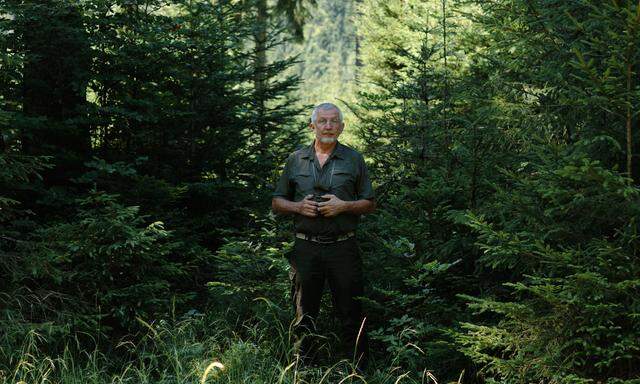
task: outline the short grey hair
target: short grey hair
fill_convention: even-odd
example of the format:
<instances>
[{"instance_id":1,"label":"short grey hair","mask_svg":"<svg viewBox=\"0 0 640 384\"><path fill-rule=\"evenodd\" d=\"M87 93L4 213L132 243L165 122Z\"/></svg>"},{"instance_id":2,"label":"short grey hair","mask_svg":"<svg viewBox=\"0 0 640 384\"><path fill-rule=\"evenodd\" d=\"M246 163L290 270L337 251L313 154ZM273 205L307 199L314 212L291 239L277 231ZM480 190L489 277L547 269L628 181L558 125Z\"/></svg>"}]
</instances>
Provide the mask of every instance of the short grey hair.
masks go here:
<instances>
[{"instance_id":1,"label":"short grey hair","mask_svg":"<svg viewBox=\"0 0 640 384\"><path fill-rule=\"evenodd\" d=\"M311 123L316 123L318 111L322 110L326 110L335 109L338 111L339 117L341 124L343 121L343 114L341 110L334 104L329 102L325 102L318 105L314 108L312 113L311 116Z\"/></svg>"}]
</instances>

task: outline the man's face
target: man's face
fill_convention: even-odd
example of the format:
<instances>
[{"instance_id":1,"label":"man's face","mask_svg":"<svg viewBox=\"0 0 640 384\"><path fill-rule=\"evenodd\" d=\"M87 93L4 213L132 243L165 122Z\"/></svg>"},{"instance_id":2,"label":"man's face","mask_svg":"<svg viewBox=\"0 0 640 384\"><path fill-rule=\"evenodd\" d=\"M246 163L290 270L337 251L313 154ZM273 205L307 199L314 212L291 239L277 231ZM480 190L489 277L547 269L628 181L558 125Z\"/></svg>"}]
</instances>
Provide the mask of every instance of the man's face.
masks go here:
<instances>
[{"instance_id":1,"label":"man's face","mask_svg":"<svg viewBox=\"0 0 640 384\"><path fill-rule=\"evenodd\" d=\"M340 118L338 110L334 108L323 110L318 110L315 123L311 123L310 126L315 135L316 140L322 143L327 144L336 142L344 127L344 123L340 122Z\"/></svg>"}]
</instances>

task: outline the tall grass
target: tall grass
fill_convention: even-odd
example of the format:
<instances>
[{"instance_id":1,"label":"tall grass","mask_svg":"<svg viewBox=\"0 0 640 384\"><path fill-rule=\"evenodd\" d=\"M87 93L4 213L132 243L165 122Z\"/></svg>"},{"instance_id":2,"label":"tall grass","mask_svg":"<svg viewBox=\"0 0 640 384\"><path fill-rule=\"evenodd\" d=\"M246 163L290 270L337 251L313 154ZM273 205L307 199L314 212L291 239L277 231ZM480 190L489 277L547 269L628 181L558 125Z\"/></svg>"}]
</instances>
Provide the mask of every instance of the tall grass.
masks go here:
<instances>
[{"instance_id":1,"label":"tall grass","mask_svg":"<svg viewBox=\"0 0 640 384\"><path fill-rule=\"evenodd\" d=\"M205 315L193 315L179 320L150 322L139 319L145 330L144 335L121 340L108 350L84 349L77 336L70 337L58 353L52 352L46 336L34 329L26 332L20 346L1 345L3 359L0 363L0 384L90 383L164 383L168 384L201 383L301 384L366 383L421 383L436 382L429 372L405 372L398 368L373 361L367 373L358 372L349 360L331 361L331 356L323 365L303 366L293 353L294 339L289 325L279 319L280 309L265 301L267 309L261 315L246 321L234 321L231 314L209 313ZM383 361L391 362L392 358Z\"/></svg>"}]
</instances>

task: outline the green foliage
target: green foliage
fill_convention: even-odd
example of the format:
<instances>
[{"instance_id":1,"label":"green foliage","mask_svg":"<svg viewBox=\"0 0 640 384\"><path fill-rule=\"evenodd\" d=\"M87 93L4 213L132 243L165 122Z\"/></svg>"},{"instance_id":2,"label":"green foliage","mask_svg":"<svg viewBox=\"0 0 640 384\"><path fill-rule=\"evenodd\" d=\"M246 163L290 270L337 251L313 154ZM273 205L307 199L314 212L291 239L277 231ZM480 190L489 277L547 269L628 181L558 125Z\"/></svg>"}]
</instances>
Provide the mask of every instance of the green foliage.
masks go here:
<instances>
[{"instance_id":1,"label":"green foliage","mask_svg":"<svg viewBox=\"0 0 640 384\"><path fill-rule=\"evenodd\" d=\"M477 250L473 247L474 235L457 221L460 211L479 205L480 199L490 193L489 182L500 177L492 171L496 165L509 161L502 153L509 142L499 135L501 126L490 124L496 108L486 97L488 89L484 79L475 77L465 65L465 53L458 42L452 43L446 31L463 32L468 28L462 20L453 18L447 4L423 1L399 2L366 1L361 4L362 17L359 21L363 44L363 74L369 82L354 111L361 120L358 133L365 146L365 157L372 159L371 169L379 185L377 189L379 207L374 220L368 223L364 237L371 243L366 245L373 284L372 306L381 318L373 319L374 335L399 363L417 372L426 367L445 380L457 380L464 369L472 377L467 361L451 338L450 331L457 328L457 322L467 320L463 302L456 293L477 294L482 289L483 281L476 273Z\"/></svg>"},{"instance_id":2,"label":"green foliage","mask_svg":"<svg viewBox=\"0 0 640 384\"><path fill-rule=\"evenodd\" d=\"M352 2L305 1L49 0L0 3L0 281L0 382L333 382L356 380L385 383L429 381L428 368L441 380L472 382L634 383L639 375L637 224L637 163L639 7L634 1L448 0L367 0ZM373 369L362 379L346 361L329 368L302 368L292 359L286 254L290 246L290 230L264 213L278 165L300 141L302 103L340 98L358 119L357 135L377 188L378 212L365 220L359 232L368 281L365 303L374 348ZM287 37L300 38L304 21L306 38L300 57L291 57ZM210 363L216 358L227 368L221 373ZM350 97L358 87L357 103Z\"/></svg>"},{"instance_id":3,"label":"green foliage","mask_svg":"<svg viewBox=\"0 0 640 384\"><path fill-rule=\"evenodd\" d=\"M638 4L630 1L604 3L593 1L570 2L519 1L508 2L509 7L496 7L485 1L476 3L480 9L471 16L482 32L470 36L469 42L479 54L479 59L490 64L494 75L493 80L502 90L503 102L526 108L520 116L519 125L529 133L541 134L546 139L570 143L599 136L603 134L613 137L619 144L628 141L625 130L627 107L632 111L637 110L638 103L636 62L640 53L633 42L637 41L640 30L640 21L637 17ZM613 165L621 161L622 154L605 148L594 152L592 156ZM631 139L632 148L636 148L635 140Z\"/></svg>"},{"instance_id":4,"label":"green foliage","mask_svg":"<svg viewBox=\"0 0 640 384\"><path fill-rule=\"evenodd\" d=\"M142 155L151 160L145 164L144 172L173 182L180 180L195 181L207 173L212 177L226 179L235 172L224 163L245 144L239 113L248 101L244 89L240 86L251 78L245 69L247 57L242 51L241 40L249 34L245 19L239 16L243 9L236 5L218 3L214 5L206 2L175 2L169 9L165 2L155 1L149 3L125 2L113 12L113 2L93 1L87 9L87 20L94 49L93 76L89 85L93 98L91 112L96 150L113 158L129 160Z\"/></svg>"},{"instance_id":5,"label":"green foliage","mask_svg":"<svg viewBox=\"0 0 640 384\"><path fill-rule=\"evenodd\" d=\"M250 317L252 312L261 308L256 305L256 300L266 299L281 307L287 307L290 299L288 295L290 287L288 275L289 266L285 256L289 253L292 246L291 241L284 241L286 235L282 233L283 228L272 216L261 218L254 217L254 230L243 232L242 237L228 239L219 249L214 258L216 262L216 280L207 284L211 293L215 299L214 303L222 308L232 309L242 317ZM280 312L285 319L288 314Z\"/></svg>"},{"instance_id":6,"label":"green foliage","mask_svg":"<svg viewBox=\"0 0 640 384\"><path fill-rule=\"evenodd\" d=\"M426 370L418 380L408 378L408 372L394 368L378 367L367 375L359 374L347 361L341 361L329 367L307 367L300 365L298 361L278 360L290 345L281 343L280 337L272 328L278 324L273 318L265 317L258 324L244 323L229 323L219 318L219 314L214 312L204 313L194 312L183 317L144 324L146 330L141 336L139 341L123 340L117 348L117 356L107 355L96 349L79 353L75 348L81 341L73 338L61 354L51 354L45 348L47 336L33 332L26 337L19 349L18 357L6 364L0 359L0 383L5 384L21 382L36 383L58 382L67 383L79 382L96 384L137 382L144 383L160 382L174 384L189 382L220 383L292 384L297 383L333 383L355 381L366 383L387 384L402 382L414 384L428 382L429 378ZM238 330L242 330L243 336L238 336Z\"/></svg>"},{"instance_id":7,"label":"green foliage","mask_svg":"<svg viewBox=\"0 0 640 384\"><path fill-rule=\"evenodd\" d=\"M48 167L47 158L41 157L22 156L18 154L8 152L6 153L0 153L0 186L2 186L3 194L5 194L20 185L25 185L29 183L31 177L39 177L38 172ZM21 213L19 206L20 202L16 200L9 195L0 195L0 223L7 223Z\"/></svg>"},{"instance_id":8,"label":"green foliage","mask_svg":"<svg viewBox=\"0 0 640 384\"><path fill-rule=\"evenodd\" d=\"M458 202L449 199L456 195L454 191L433 182L438 172L433 172L434 176L403 181L405 185L387 193L374 218L365 221L363 246L368 279L370 283L370 293L366 301L373 337L387 353L391 364L397 364L410 370L416 375L426 367L442 379L457 379L466 363L463 355L457 352L449 331L457 326L455 322L466 318L463 301L455 296L458 292L477 293L478 280L473 276L475 255L472 238L467 230L451 218L453 208Z\"/></svg>"},{"instance_id":9,"label":"green foliage","mask_svg":"<svg viewBox=\"0 0 640 384\"><path fill-rule=\"evenodd\" d=\"M319 0L310 12L308 20L304 27L305 39L299 46L285 46L283 50L299 51L304 60L292 68L302 78L304 85L298 93L303 102L316 105L323 101L334 101L338 99L350 101L355 94L356 38L355 24L352 19L355 15L355 3L350 1L336 2L325 0Z\"/></svg>"},{"instance_id":10,"label":"green foliage","mask_svg":"<svg viewBox=\"0 0 640 384\"><path fill-rule=\"evenodd\" d=\"M483 298L468 297L471 309L478 313L498 313L500 321L494 326L467 322L457 338L470 358L485 364L484 372L497 378L502 382L543 381L584 383L599 380L611 382L626 382L639 374L636 368L640 357L636 341L638 337L638 265L634 261L637 256L638 188L628 185L628 180L585 157L582 151L565 154L558 159L524 167L519 172L511 174L512 189L498 193L491 219L468 215L468 222L479 234L479 245L483 252L480 262L493 269L516 271L520 277L505 285L508 295ZM614 217L606 213L612 211L618 212Z\"/></svg>"},{"instance_id":11,"label":"green foliage","mask_svg":"<svg viewBox=\"0 0 640 384\"><path fill-rule=\"evenodd\" d=\"M354 111L360 119L359 132L378 187L379 210L366 232L374 284L371 304L381 313L375 337L406 366L444 369L448 378L457 379L456 369L465 369L465 380L576 382L591 379L631 380L638 355L629 345L636 337L634 320L637 304L631 299L637 273L634 252L637 191L631 180L619 175L625 153L636 147L635 133L625 135L623 127L635 124L637 67L621 64L637 62L637 50L627 43L637 34L636 3L620 2L602 7L594 2L566 3L534 1L368 1L361 2L358 26L362 43L362 89ZM482 370L479 377L471 360ZM632 145L623 151L621 142ZM471 361L459 358L462 351ZM473 302L467 310L464 301Z\"/></svg>"},{"instance_id":12,"label":"green foliage","mask_svg":"<svg viewBox=\"0 0 640 384\"><path fill-rule=\"evenodd\" d=\"M15 250L6 261L10 286L29 286L37 281L41 289L46 286L46 292L34 292L35 297L40 296L41 301L36 311L16 308L21 322L12 324L10 328L32 327L28 324L40 323L46 328L49 321L72 325L70 331L97 331L99 337L101 332L107 332L112 328L121 329L132 328L136 317L143 318L161 316L173 305L179 304L188 298L188 294L171 291L171 282L186 276L188 266L174 262L175 255L182 251L180 242L172 238L160 222L147 223L136 207L125 207L118 203L116 196L95 192L78 202L78 213L66 223L62 223L38 230L28 242L19 242ZM47 295L59 296L60 316L55 316L55 299L47 300ZM14 304L15 298L7 297L3 301ZM74 307L73 313L66 311Z\"/></svg>"},{"instance_id":13,"label":"green foliage","mask_svg":"<svg viewBox=\"0 0 640 384\"><path fill-rule=\"evenodd\" d=\"M4 357L17 358L19 340L34 329L47 337L43 343L52 351L63 351L69 337L76 338L81 348L95 341L106 351L113 346L107 340L141 329L139 319L165 319L170 311L206 305L206 281L215 278L213 255L226 236L237 235L245 225L251 209L267 200L266 188L279 159L296 145L296 112L289 96L298 78L274 79L292 63L292 59L278 60L264 67L268 84L262 97L269 109L258 114L255 110L251 43L253 12L248 2L166 1L111 1L93 0L81 2L2 2L0 44L2 48L0 90L3 109L0 121L1 145L0 249L3 260L0 277L4 282L0 295L3 328L9 331L2 343ZM256 121L269 126L268 136L256 147ZM269 44L280 44L282 34L269 30ZM46 172L45 161L56 167ZM49 76L59 70L64 76Z\"/></svg>"}]
</instances>

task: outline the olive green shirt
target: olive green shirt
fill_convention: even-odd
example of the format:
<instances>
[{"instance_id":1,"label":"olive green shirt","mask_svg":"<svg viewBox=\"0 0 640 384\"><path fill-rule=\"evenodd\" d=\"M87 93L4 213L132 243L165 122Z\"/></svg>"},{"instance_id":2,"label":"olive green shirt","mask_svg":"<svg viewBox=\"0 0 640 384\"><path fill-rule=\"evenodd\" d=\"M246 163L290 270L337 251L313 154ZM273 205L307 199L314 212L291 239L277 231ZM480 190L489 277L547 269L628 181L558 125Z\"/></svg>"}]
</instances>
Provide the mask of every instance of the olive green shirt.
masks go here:
<instances>
[{"instance_id":1,"label":"olive green shirt","mask_svg":"<svg viewBox=\"0 0 640 384\"><path fill-rule=\"evenodd\" d=\"M314 143L293 153L288 157L282 174L276 186L273 197L281 197L288 200L297 202L303 200L305 196L312 194L322 195L327 194L332 194L345 201L352 201L364 199L374 200L374 193L364 160L360 153L338 142L322 168L316 158ZM348 213L343 213L330 218L319 216L312 218L295 213L294 222L296 231L311 235L337 236L356 230L360 215Z\"/></svg>"}]
</instances>

